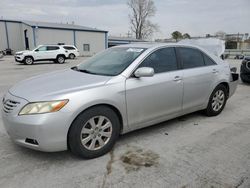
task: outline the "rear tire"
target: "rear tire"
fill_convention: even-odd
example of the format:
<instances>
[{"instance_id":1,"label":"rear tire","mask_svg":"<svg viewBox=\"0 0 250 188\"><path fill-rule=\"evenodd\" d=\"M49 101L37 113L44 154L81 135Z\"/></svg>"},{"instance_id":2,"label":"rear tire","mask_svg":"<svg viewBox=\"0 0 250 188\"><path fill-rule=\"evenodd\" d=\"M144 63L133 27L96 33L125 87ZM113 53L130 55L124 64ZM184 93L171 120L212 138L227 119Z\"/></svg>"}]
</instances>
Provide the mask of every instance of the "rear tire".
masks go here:
<instances>
[{"instance_id":1,"label":"rear tire","mask_svg":"<svg viewBox=\"0 0 250 188\"><path fill-rule=\"evenodd\" d=\"M103 155L110 151L113 147L120 134L120 127L121 127L119 119L117 115L111 108L104 106L97 106L85 111L78 116L73 122L69 131L68 138L68 144L69 148L73 154L77 155L83 158L89 159L98 157Z\"/></svg>"},{"instance_id":2,"label":"rear tire","mask_svg":"<svg viewBox=\"0 0 250 188\"><path fill-rule=\"evenodd\" d=\"M65 62L65 57L61 55L59 55L58 57L57 55L56 62L60 64L66 63Z\"/></svg>"},{"instance_id":3,"label":"rear tire","mask_svg":"<svg viewBox=\"0 0 250 188\"><path fill-rule=\"evenodd\" d=\"M216 116L221 113L225 106L226 105L227 97L228 96L226 87L223 85L218 85L214 90L211 95L209 99L209 101L206 109L205 112L207 116Z\"/></svg>"},{"instance_id":4,"label":"rear tire","mask_svg":"<svg viewBox=\"0 0 250 188\"><path fill-rule=\"evenodd\" d=\"M69 59L75 59L75 56L72 52L69 56Z\"/></svg>"},{"instance_id":5,"label":"rear tire","mask_svg":"<svg viewBox=\"0 0 250 188\"><path fill-rule=\"evenodd\" d=\"M34 62L33 58L31 57L25 57L24 62L26 65L32 65Z\"/></svg>"}]
</instances>

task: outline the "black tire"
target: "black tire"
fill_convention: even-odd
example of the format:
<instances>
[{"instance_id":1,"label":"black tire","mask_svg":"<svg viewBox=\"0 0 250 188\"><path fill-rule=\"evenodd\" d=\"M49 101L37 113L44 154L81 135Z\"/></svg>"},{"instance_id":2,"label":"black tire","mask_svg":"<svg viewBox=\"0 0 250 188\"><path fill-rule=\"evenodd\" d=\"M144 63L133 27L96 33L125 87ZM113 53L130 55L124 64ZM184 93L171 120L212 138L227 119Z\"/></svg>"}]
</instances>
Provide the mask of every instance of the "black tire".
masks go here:
<instances>
[{"instance_id":1,"label":"black tire","mask_svg":"<svg viewBox=\"0 0 250 188\"><path fill-rule=\"evenodd\" d=\"M246 77L248 76L244 76L241 74L240 76L243 83L250 84L250 75L248 80Z\"/></svg>"},{"instance_id":2,"label":"black tire","mask_svg":"<svg viewBox=\"0 0 250 188\"><path fill-rule=\"evenodd\" d=\"M56 62L60 64L66 63L65 62L65 57L62 55L58 55L56 59Z\"/></svg>"},{"instance_id":3,"label":"black tire","mask_svg":"<svg viewBox=\"0 0 250 188\"><path fill-rule=\"evenodd\" d=\"M225 86L221 84L217 86L212 93L209 99L209 101L206 109L205 112L207 116L216 116L221 113L225 106L227 101L228 96L228 92ZM220 106L221 107L217 110L215 110L213 106L213 102L214 102L213 98L214 98L217 92L220 92L218 91L222 91L224 95L224 100L222 104L218 106Z\"/></svg>"},{"instance_id":4,"label":"black tire","mask_svg":"<svg viewBox=\"0 0 250 188\"><path fill-rule=\"evenodd\" d=\"M75 59L75 55L72 53L70 54L69 55L69 59Z\"/></svg>"},{"instance_id":5,"label":"black tire","mask_svg":"<svg viewBox=\"0 0 250 188\"><path fill-rule=\"evenodd\" d=\"M24 64L28 65L32 65L34 63L34 59L32 57L28 56L29 57L25 57L23 63L24 61Z\"/></svg>"},{"instance_id":6,"label":"black tire","mask_svg":"<svg viewBox=\"0 0 250 188\"><path fill-rule=\"evenodd\" d=\"M103 155L110 151L113 147L120 134L120 127L121 127L119 119L117 115L111 108L104 106L98 106L89 109L80 114L74 121L71 126L68 135L68 146L72 153L83 158L89 159L98 157ZM81 132L84 126L88 124L89 120L93 118L99 116L106 117L109 121L110 119L112 129L111 130L111 135L109 139L106 144L104 144L101 148L95 150L91 150L85 147L87 146L83 144L82 143L81 139L85 139L87 137L83 138L81 137L83 136ZM94 143L95 147L96 145L100 147L100 143L95 141ZM91 137L90 144L88 145L91 145L93 141ZM88 138L91 134L93 136L94 133L89 133ZM100 135L98 135L99 137L100 139ZM98 138L94 138L95 140Z\"/></svg>"}]
</instances>

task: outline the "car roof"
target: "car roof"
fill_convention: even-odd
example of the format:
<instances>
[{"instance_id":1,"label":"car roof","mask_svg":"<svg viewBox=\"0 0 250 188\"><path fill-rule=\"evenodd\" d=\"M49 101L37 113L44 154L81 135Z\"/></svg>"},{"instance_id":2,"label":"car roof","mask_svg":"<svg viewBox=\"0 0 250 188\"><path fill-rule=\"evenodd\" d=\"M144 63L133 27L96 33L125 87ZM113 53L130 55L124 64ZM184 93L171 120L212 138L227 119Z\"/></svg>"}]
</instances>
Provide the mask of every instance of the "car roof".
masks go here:
<instances>
[{"instance_id":1,"label":"car roof","mask_svg":"<svg viewBox=\"0 0 250 188\"><path fill-rule=\"evenodd\" d=\"M123 47L132 48L144 48L148 50L152 50L163 47L185 47L194 48L198 49L207 55L209 55L212 59L218 63L222 63L222 60L217 56L212 53L206 49L200 46L194 44L190 44L174 43L165 43L149 42L145 42L139 43L140 42L136 43L132 43L124 45L116 46L112 48L119 48Z\"/></svg>"},{"instance_id":2,"label":"car roof","mask_svg":"<svg viewBox=\"0 0 250 188\"><path fill-rule=\"evenodd\" d=\"M60 46L66 47L67 46L72 47L76 47L73 45L62 45Z\"/></svg>"},{"instance_id":3,"label":"car roof","mask_svg":"<svg viewBox=\"0 0 250 188\"><path fill-rule=\"evenodd\" d=\"M124 45L119 46L115 46L115 48L118 47L123 47L140 48L144 48L148 49L152 48L167 47L178 46L191 47L200 49L202 48L196 45L188 44L171 43L164 43L148 42L138 42L136 43L132 43Z\"/></svg>"}]
</instances>

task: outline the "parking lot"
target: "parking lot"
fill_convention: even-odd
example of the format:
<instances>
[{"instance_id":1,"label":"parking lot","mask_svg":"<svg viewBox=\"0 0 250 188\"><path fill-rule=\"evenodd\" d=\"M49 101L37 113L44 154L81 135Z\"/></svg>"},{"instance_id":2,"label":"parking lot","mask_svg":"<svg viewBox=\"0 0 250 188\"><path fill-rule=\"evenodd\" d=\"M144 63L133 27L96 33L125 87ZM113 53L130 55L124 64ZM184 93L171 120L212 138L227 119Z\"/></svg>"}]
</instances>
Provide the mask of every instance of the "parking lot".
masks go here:
<instances>
[{"instance_id":1,"label":"parking lot","mask_svg":"<svg viewBox=\"0 0 250 188\"><path fill-rule=\"evenodd\" d=\"M207 117L200 112L194 113L147 128L140 130L121 136L114 149L108 154L97 159L87 160L80 159L74 156L69 152L46 153L30 150L16 145L12 143L3 127L3 124L0 115L0 187L33 187L31 188L40 187L98 187L102 188L107 187L168 187L187 188L200 187L210 188L214 187L231 188L235 187L246 188L250 188L250 85L240 83L234 96L230 98L223 112L219 116L213 117ZM0 60L0 98L15 83L26 78L43 73L71 67L83 61L82 57L75 60L67 60L65 64L55 64L51 62L39 63L29 66L15 63L13 56L7 56ZM231 65L239 67L240 60L229 60Z\"/></svg>"}]
</instances>

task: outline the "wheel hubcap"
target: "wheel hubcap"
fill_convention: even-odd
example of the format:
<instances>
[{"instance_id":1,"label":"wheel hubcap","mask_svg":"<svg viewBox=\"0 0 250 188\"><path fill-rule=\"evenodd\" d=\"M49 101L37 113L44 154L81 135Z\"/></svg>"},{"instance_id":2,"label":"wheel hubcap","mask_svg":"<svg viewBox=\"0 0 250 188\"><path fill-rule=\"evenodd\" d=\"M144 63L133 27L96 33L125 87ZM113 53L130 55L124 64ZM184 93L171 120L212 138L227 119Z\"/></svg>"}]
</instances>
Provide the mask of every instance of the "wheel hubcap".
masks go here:
<instances>
[{"instance_id":1,"label":"wheel hubcap","mask_svg":"<svg viewBox=\"0 0 250 188\"><path fill-rule=\"evenodd\" d=\"M27 58L26 61L27 64L32 64L32 59L31 58Z\"/></svg>"},{"instance_id":2,"label":"wheel hubcap","mask_svg":"<svg viewBox=\"0 0 250 188\"><path fill-rule=\"evenodd\" d=\"M60 57L58 59L59 63L63 63L64 62L64 58Z\"/></svg>"},{"instance_id":3,"label":"wheel hubcap","mask_svg":"<svg viewBox=\"0 0 250 188\"><path fill-rule=\"evenodd\" d=\"M96 150L100 149L106 145L109 141L111 137L112 133L112 124L110 120L107 117L103 116L95 116L87 121L84 125L81 131L80 137L82 144L86 149L91 150Z\"/></svg>"},{"instance_id":4,"label":"wheel hubcap","mask_svg":"<svg viewBox=\"0 0 250 188\"><path fill-rule=\"evenodd\" d=\"M212 106L213 110L217 112L218 111L221 109L224 103L225 99L225 95L223 91L222 90L218 90L214 95L212 101Z\"/></svg>"}]
</instances>

